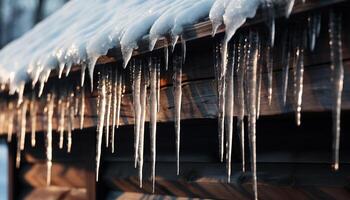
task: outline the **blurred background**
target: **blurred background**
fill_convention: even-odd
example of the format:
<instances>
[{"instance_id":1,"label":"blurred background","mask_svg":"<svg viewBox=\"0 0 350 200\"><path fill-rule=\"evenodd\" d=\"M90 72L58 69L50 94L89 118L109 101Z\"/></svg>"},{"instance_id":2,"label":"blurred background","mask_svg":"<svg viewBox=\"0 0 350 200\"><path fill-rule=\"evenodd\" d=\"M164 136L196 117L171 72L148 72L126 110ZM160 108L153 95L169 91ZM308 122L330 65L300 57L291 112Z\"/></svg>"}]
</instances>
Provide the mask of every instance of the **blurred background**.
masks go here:
<instances>
[{"instance_id":1,"label":"blurred background","mask_svg":"<svg viewBox=\"0 0 350 200\"><path fill-rule=\"evenodd\" d=\"M1 48L13 40L19 37L29 30L37 23L58 9L69 0L0 0L0 48Z\"/></svg>"}]
</instances>

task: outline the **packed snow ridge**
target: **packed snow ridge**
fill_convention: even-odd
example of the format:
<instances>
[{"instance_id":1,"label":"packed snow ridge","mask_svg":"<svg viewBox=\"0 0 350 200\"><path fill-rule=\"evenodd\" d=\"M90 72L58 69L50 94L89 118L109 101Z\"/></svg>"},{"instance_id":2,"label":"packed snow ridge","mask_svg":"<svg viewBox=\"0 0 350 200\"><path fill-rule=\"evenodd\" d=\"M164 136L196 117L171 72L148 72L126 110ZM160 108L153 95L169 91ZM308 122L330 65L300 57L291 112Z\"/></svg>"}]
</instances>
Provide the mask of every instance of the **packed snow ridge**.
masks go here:
<instances>
[{"instance_id":1,"label":"packed snow ridge","mask_svg":"<svg viewBox=\"0 0 350 200\"><path fill-rule=\"evenodd\" d=\"M21 96L23 92L25 83L31 80L34 87L38 80L43 87L53 69L59 69L61 75L63 71L69 72L72 65L88 66L90 77L92 78L94 67L99 56L107 54L108 50L112 48L120 48L123 55L125 67L131 57L133 50L138 48L138 42L147 35L149 39L149 49L153 49L156 42L159 38L169 35L173 38L172 44L181 36L184 26L194 24L201 20L209 17L213 24L214 33L220 24L225 24L227 41L232 37L237 29L245 22L246 18L254 16L258 7L268 1L276 3L294 2L286 0L169 0L72 0L55 13L37 25L30 31L23 36L4 47L0 52L0 83L9 85L11 95L16 92Z\"/></svg>"}]
</instances>

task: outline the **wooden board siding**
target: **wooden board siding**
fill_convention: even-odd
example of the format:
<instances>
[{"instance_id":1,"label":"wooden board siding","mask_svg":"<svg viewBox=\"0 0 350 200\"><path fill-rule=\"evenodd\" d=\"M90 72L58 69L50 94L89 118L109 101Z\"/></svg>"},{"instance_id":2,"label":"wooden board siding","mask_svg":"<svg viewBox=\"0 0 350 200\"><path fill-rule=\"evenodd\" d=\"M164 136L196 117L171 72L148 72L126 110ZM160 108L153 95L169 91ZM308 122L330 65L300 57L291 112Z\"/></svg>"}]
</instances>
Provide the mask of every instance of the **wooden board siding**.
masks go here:
<instances>
[{"instance_id":1,"label":"wooden board siding","mask_svg":"<svg viewBox=\"0 0 350 200\"><path fill-rule=\"evenodd\" d=\"M212 119L217 117L217 103L216 86L214 75L212 49L214 40L210 36L187 42L187 59L183 71L183 88L182 119L195 119L208 118ZM330 64L328 30L328 22L327 9L319 11L323 13L322 19L321 34L317 42L315 52L305 51L305 73L302 111L309 112L323 112L329 110L332 104L331 98L330 71ZM286 19L278 19L277 26L276 44L274 58L273 93L272 106L268 105L267 100L267 75L266 70L264 70L262 86L261 111L261 115L266 116L293 112L293 91L291 78L289 78L288 98L286 106L283 105L282 98L282 62L279 49L282 49L281 36L283 33L283 28L281 24L285 23ZM161 122L173 121L173 110L174 108L172 82L172 70L171 67L168 71L162 70L161 75L161 108L158 114L158 121ZM345 73L342 110L346 110L350 109L350 78L350 39L349 34L350 31L350 24L345 22L350 18L350 13L343 12L343 57ZM86 104L84 128L95 127L97 122L96 109L96 105L97 95L96 90L92 93L89 92L89 78L86 76ZM131 89L131 85L127 81L127 92L122 100L121 121L122 125L134 124L133 115ZM48 85L66 85L72 81L77 83L81 72L72 72L70 77L59 80L54 77L49 81ZM42 123L43 117L43 113L38 113L38 130L45 130L46 125ZM300 11L299 16L292 16L289 23L292 24L296 20L306 20L302 15L308 15ZM238 34L250 27L258 26L262 29L267 28L258 24L252 24L244 27ZM79 128L79 119L75 119L74 126ZM45 105L42 101L39 111L43 111ZM345 3L344 10L349 7L349 3ZM54 122L54 128L57 128L57 118ZM103 67L103 65L99 65L96 69L97 71ZM5 126L1 131L3 133L7 131ZM107 65L120 65L117 63L111 63ZM124 73L129 73L127 69ZM221 38L222 34L217 36Z\"/></svg>"}]
</instances>

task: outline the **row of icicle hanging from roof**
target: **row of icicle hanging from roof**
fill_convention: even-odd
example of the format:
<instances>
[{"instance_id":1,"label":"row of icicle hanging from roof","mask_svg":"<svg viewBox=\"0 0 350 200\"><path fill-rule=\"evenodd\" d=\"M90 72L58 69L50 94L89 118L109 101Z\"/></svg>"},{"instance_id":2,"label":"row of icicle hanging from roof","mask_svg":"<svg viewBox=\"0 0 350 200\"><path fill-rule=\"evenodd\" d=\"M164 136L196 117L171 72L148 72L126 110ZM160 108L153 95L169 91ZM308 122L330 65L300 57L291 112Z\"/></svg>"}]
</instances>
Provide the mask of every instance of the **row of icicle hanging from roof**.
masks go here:
<instances>
[{"instance_id":1,"label":"row of icicle hanging from roof","mask_svg":"<svg viewBox=\"0 0 350 200\"><path fill-rule=\"evenodd\" d=\"M274 11L271 5L266 5L268 16L267 22L270 32L267 42L262 42L263 34L255 30L250 30L247 34L237 35L231 40L225 37L223 41L216 42L214 48L214 61L217 82L218 96L218 126L220 161L226 160L227 166L228 182L230 182L232 149L234 100L239 106L237 119L237 132L241 140L242 156L242 171L245 171L244 138L244 117L247 116L253 188L255 200L257 196L256 147L255 125L260 113L260 98L263 67L267 69L268 77L268 100L271 105L272 98L273 68L273 51L275 30ZM75 118L79 118L81 130L84 124L85 96L84 82L85 68L82 68L81 82L76 87L60 91L54 90L49 91L43 98L38 99L33 91L31 95L24 95L22 103L17 106L11 100L2 106L4 111L0 117L8 120L7 130L9 142L13 133L17 133L18 143L17 148L16 167L20 165L21 152L24 148L27 113L29 113L31 124L31 145L35 146L35 138L37 118L40 102L46 101L44 109L45 116L42 122L46 127L47 185L51 182L53 118L57 118L58 130L60 134L58 145L63 148L64 134L67 133L67 151L71 152L72 138L72 132L75 127L73 122ZM129 65L132 83L132 94L135 124L134 133L134 149L135 167L138 167L140 186L142 188L144 131L146 108L150 114L150 120L152 174L153 192L155 184L156 142L157 113L160 107L160 67L168 68L168 48L164 48L165 62L161 62L159 57L151 57L147 60L132 59ZM309 15L304 27L285 33L282 38L284 43L283 58L283 102L287 102L288 79L292 76L293 83L294 105L297 125L301 124L301 114L303 86L304 58L304 51L313 51L320 31L321 21L321 14L315 13ZM98 116L97 133L96 172L98 181L98 176L103 136L105 133L106 147L110 145L113 153L115 132L119 124L122 97L125 92L125 73L122 68L100 70L98 74L98 91L97 110ZM333 169L339 169L340 114L344 72L342 61L341 14L331 10L329 14L329 38L332 73L331 77L333 89ZM173 93L175 105L174 115L176 139L177 175L179 174L180 146L180 124L182 92L181 88L182 66L185 62L186 50L186 42L182 40L182 53L174 53L172 62L173 70ZM214 31L218 28L217 23L213 22ZM39 88L39 97L44 89ZM289 75L290 69L293 73Z\"/></svg>"}]
</instances>

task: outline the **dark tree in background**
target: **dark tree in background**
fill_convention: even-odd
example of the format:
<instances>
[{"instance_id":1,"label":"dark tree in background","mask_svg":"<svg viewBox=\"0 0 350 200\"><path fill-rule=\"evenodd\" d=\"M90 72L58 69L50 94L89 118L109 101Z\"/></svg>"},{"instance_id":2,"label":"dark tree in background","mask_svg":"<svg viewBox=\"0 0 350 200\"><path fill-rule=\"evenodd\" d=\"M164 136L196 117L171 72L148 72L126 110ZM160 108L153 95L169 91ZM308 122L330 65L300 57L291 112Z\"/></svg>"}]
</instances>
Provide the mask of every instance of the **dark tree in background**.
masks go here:
<instances>
[{"instance_id":1,"label":"dark tree in background","mask_svg":"<svg viewBox=\"0 0 350 200\"><path fill-rule=\"evenodd\" d=\"M15 39L19 37L32 28L34 25L42 20L53 12L60 8L60 7L69 0L0 0L0 48Z\"/></svg>"}]
</instances>

